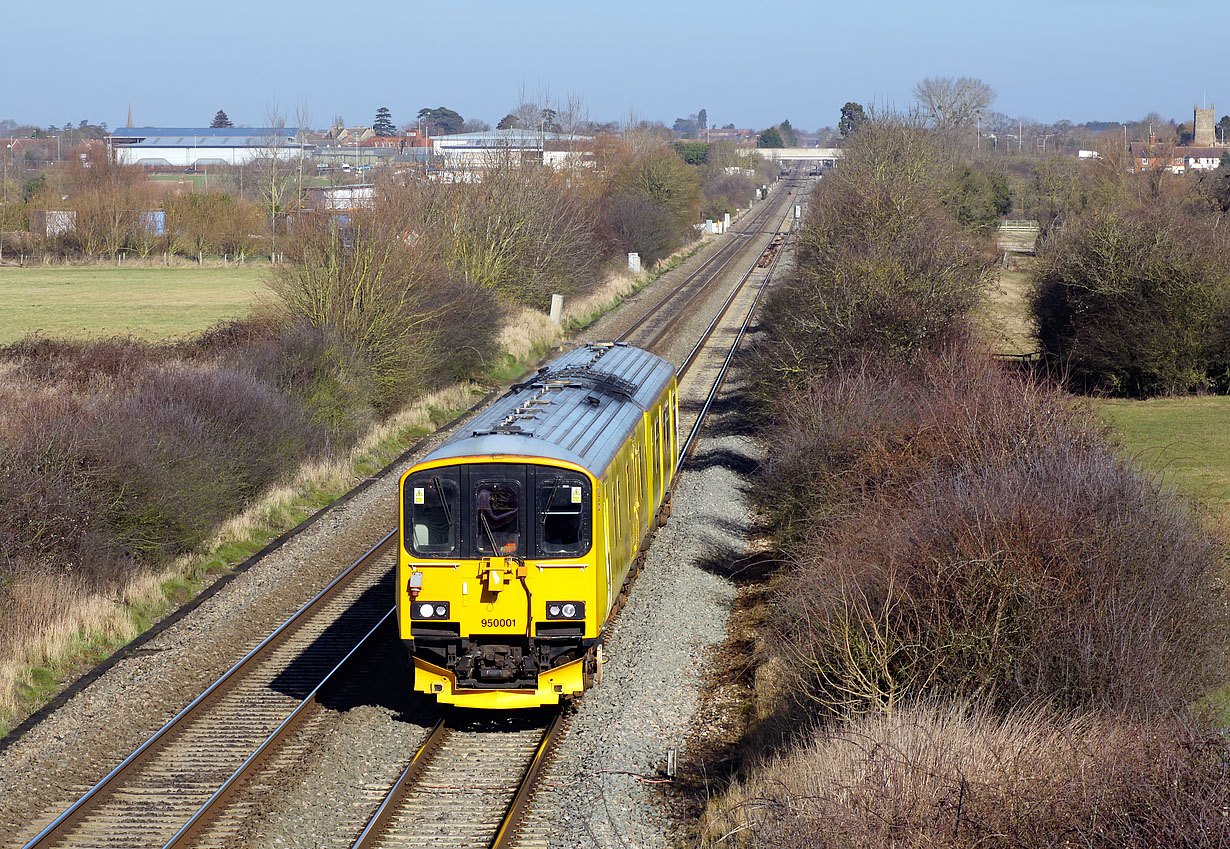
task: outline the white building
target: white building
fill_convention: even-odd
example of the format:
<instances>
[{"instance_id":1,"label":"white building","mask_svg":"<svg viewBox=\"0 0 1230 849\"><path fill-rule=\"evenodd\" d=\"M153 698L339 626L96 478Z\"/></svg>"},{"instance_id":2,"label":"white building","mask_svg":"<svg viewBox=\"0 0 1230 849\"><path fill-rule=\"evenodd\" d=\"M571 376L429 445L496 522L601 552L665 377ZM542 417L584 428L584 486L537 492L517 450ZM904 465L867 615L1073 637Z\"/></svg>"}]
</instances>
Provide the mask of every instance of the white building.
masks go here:
<instances>
[{"instance_id":1,"label":"white building","mask_svg":"<svg viewBox=\"0 0 1230 849\"><path fill-rule=\"evenodd\" d=\"M1190 170L1216 170L1220 165L1222 154L1230 148L1222 147L1203 148L1197 147L1189 147L1185 148L1176 148L1176 154L1182 155L1186 168Z\"/></svg>"},{"instance_id":2,"label":"white building","mask_svg":"<svg viewBox=\"0 0 1230 849\"><path fill-rule=\"evenodd\" d=\"M222 165L244 165L254 160L275 157L285 160L294 159L310 151L313 145L303 143L297 128L181 128L127 127L118 129L110 137L110 143L119 164L161 167L198 167Z\"/></svg>"},{"instance_id":3,"label":"white building","mask_svg":"<svg viewBox=\"0 0 1230 849\"><path fill-rule=\"evenodd\" d=\"M443 168L464 170L482 169L511 155L521 162L542 162L558 169L568 164L579 164L591 157L592 137L527 129L506 129L480 132L444 135L431 138L432 154Z\"/></svg>"}]
</instances>

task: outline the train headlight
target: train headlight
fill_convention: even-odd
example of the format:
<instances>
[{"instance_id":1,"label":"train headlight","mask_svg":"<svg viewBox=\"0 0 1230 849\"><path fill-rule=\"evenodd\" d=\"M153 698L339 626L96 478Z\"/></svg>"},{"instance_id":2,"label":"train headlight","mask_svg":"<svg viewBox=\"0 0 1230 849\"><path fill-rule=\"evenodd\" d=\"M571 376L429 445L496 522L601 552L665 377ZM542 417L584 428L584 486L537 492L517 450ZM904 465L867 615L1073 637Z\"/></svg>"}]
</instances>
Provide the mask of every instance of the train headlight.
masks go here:
<instances>
[{"instance_id":1,"label":"train headlight","mask_svg":"<svg viewBox=\"0 0 1230 849\"><path fill-rule=\"evenodd\" d=\"M449 619L450 606L448 602L432 602L424 601L424 602L412 604L410 608L412 620Z\"/></svg>"},{"instance_id":2,"label":"train headlight","mask_svg":"<svg viewBox=\"0 0 1230 849\"><path fill-rule=\"evenodd\" d=\"M547 619L583 619L585 616L585 603L580 601L562 601L560 602L548 602L546 606Z\"/></svg>"}]
</instances>

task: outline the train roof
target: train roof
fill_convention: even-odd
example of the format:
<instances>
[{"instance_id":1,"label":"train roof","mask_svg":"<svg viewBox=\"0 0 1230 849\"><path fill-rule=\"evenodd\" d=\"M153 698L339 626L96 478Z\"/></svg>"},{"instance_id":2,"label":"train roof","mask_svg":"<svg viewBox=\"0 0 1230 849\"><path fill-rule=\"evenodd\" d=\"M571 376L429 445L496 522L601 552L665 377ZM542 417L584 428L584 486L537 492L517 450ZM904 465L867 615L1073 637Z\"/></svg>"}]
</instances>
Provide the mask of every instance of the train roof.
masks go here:
<instances>
[{"instance_id":1,"label":"train roof","mask_svg":"<svg viewBox=\"0 0 1230 849\"><path fill-rule=\"evenodd\" d=\"M508 393L475 416L465 429L446 440L423 461L486 455L511 455L534 456L572 462L599 476L609 466L624 440L675 376L671 363L646 351L620 343L593 343L561 355L524 383L512 387Z\"/></svg>"}]
</instances>

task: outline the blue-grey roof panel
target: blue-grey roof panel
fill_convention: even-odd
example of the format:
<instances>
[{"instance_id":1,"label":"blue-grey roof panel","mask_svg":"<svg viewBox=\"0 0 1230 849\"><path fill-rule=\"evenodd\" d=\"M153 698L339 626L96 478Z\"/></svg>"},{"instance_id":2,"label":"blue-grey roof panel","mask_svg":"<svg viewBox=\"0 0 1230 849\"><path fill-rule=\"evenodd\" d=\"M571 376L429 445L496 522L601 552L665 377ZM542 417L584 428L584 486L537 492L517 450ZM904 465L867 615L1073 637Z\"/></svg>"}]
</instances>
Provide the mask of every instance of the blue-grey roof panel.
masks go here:
<instances>
[{"instance_id":1,"label":"blue-grey roof panel","mask_svg":"<svg viewBox=\"0 0 1230 849\"><path fill-rule=\"evenodd\" d=\"M527 382L516 387L480 413L463 430L440 445L424 461L489 454L539 456L572 462L600 477L645 412L672 381L675 372L670 363L645 351L622 344L598 343L579 348L560 356Z\"/></svg>"},{"instance_id":2,"label":"blue-grey roof panel","mask_svg":"<svg viewBox=\"0 0 1230 849\"><path fill-rule=\"evenodd\" d=\"M289 127L269 128L238 127L224 128L160 127L123 127L112 131L112 139L179 136L196 137L212 136L221 137L266 136L273 134L284 136L295 136L298 132L298 128Z\"/></svg>"}]
</instances>

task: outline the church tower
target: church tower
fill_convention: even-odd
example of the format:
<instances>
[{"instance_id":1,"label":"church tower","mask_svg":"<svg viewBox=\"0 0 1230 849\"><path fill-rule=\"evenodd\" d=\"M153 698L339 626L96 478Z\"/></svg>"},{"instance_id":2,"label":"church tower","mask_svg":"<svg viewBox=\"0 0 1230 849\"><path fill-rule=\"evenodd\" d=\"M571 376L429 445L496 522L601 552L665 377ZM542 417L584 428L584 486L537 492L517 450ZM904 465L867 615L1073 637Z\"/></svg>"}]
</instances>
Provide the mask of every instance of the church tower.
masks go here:
<instances>
[{"instance_id":1,"label":"church tower","mask_svg":"<svg viewBox=\"0 0 1230 849\"><path fill-rule=\"evenodd\" d=\"M1208 147L1216 145L1215 116L1215 104L1206 109L1194 108L1193 145L1197 147Z\"/></svg>"}]
</instances>

